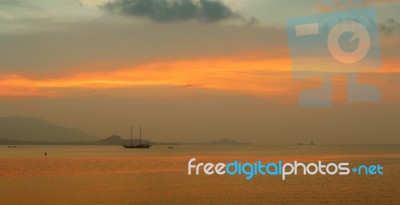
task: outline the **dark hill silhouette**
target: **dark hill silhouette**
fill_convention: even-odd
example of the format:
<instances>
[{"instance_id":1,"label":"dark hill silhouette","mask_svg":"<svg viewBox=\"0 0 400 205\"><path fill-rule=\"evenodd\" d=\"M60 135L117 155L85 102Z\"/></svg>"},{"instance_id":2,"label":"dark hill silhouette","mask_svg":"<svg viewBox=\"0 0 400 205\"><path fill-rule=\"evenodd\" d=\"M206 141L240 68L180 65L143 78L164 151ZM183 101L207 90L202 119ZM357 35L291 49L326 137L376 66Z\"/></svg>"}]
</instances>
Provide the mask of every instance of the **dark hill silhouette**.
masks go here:
<instances>
[{"instance_id":1,"label":"dark hill silhouette","mask_svg":"<svg viewBox=\"0 0 400 205\"><path fill-rule=\"evenodd\" d=\"M250 145L250 143L241 143L231 139L224 138L222 139L217 140L210 142L209 142L205 144L212 145Z\"/></svg>"},{"instance_id":2,"label":"dark hill silhouette","mask_svg":"<svg viewBox=\"0 0 400 205\"><path fill-rule=\"evenodd\" d=\"M103 139L97 141L98 144L107 145L120 145L122 142L122 137L118 135L113 135L107 138Z\"/></svg>"},{"instance_id":3,"label":"dark hill silhouette","mask_svg":"<svg viewBox=\"0 0 400 205\"><path fill-rule=\"evenodd\" d=\"M78 142L95 141L99 138L83 132L79 130L65 127L53 124L46 121L42 119L30 117L18 116L13 116L11 117L4 117L0 118L0 139L16 140L21 141L29 141L33 142L35 141L58 142Z\"/></svg>"}]
</instances>

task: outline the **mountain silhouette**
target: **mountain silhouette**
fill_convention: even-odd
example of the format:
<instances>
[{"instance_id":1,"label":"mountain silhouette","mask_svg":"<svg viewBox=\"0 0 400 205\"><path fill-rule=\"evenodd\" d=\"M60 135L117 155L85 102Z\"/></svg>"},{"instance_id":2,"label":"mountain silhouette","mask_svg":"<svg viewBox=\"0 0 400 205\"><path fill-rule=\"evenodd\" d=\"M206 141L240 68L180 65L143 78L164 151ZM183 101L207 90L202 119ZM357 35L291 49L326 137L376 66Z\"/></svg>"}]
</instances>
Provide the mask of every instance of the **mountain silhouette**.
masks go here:
<instances>
[{"instance_id":1,"label":"mountain silhouette","mask_svg":"<svg viewBox=\"0 0 400 205\"><path fill-rule=\"evenodd\" d=\"M79 130L65 127L53 124L46 121L42 119L30 117L18 116L14 116L10 117L0 117L0 139L16 140L23 141L35 141L58 142L76 142L95 141L99 139L92 135L83 132Z\"/></svg>"},{"instance_id":2,"label":"mountain silhouette","mask_svg":"<svg viewBox=\"0 0 400 205\"><path fill-rule=\"evenodd\" d=\"M250 145L250 143L244 143L238 142L234 140L225 138L223 138L221 139L210 142L209 142L205 144L212 145Z\"/></svg>"}]
</instances>

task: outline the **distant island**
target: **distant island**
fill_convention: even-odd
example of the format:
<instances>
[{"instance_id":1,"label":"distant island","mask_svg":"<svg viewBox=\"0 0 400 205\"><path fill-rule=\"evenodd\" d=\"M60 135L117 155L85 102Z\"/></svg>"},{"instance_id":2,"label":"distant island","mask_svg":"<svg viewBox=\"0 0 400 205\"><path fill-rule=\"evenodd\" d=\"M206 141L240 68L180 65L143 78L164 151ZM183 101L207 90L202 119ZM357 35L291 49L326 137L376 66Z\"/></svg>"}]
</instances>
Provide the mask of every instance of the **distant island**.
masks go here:
<instances>
[{"instance_id":1,"label":"distant island","mask_svg":"<svg viewBox=\"0 0 400 205\"><path fill-rule=\"evenodd\" d=\"M38 141L26 140L28 141L20 140L0 139L0 145L117 145L130 144L130 139L124 139L120 136L116 135L113 135L107 138L94 141L72 141L66 142L44 141ZM234 140L228 139L223 138L218 140L202 143L195 143L173 142L158 142L142 139L141 143L156 145L224 145L228 146L241 145L253 145L250 143L244 143L238 142ZM140 139L132 139L137 142Z\"/></svg>"},{"instance_id":2,"label":"distant island","mask_svg":"<svg viewBox=\"0 0 400 205\"><path fill-rule=\"evenodd\" d=\"M19 116L14 116L10 117L4 117L0 118L0 144L3 145L116 145L129 144L131 139L125 139L118 135L113 135L103 139L97 137L83 132L77 129L69 128L53 124L39 118ZM146 139L142 139L142 143L148 143L154 145L252 145L249 143L242 143L231 139L223 138L215 141L200 143L165 142L157 142ZM137 142L138 142L138 139L132 139Z\"/></svg>"},{"instance_id":3,"label":"distant island","mask_svg":"<svg viewBox=\"0 0 400 205\"><path fill-rule=\"evenodd\" d=\"M235 141L235 140L223 138L223 139L216 140L211 142L206 143L206 144L211 145L253 145L250 143L243 143Z\"/></svg>"}]
</instances>

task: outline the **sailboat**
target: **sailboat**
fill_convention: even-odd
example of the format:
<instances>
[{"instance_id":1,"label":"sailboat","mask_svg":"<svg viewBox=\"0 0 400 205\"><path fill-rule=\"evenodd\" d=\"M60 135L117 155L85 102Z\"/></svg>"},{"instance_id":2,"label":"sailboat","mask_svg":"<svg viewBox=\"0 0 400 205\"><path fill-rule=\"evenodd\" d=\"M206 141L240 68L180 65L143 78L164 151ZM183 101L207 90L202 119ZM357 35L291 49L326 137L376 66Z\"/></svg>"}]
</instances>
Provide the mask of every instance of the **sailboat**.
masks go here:
<instances>
[{"instance_id":1,"label":"sailboat","mask_svg":"<svg viewBox=\"0 0 400 205\"><path fill-rule=\"evenodd\" d=\"M149 144L142 144L141 141L141 125L140 128L140 135L139 144L133 143L132 133L133 131L133 126L131 126L131 141L130 145L123 145L123 147L128 149L139 148L149 148L152 146Z\"/></svg>"}]
</instances>

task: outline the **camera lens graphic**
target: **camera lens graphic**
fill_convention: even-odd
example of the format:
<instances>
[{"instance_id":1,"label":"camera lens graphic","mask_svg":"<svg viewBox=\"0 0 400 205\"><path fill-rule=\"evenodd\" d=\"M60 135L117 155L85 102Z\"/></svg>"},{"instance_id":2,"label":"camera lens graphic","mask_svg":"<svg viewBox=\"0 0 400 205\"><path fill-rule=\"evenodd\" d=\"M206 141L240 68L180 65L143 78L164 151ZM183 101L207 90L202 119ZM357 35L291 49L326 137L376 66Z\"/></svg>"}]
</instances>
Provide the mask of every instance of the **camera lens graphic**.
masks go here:
<instances>
[{"instance_id":1,"label":"camera lens graphic","mask_svg":"<svg viewBox=\"0 0 400 205\"><path fill-rule=\"evenodd\" d=\"M343 21L335 25L331 30L328 36L328 49L332 56L338 61L342 63L349 64L357 63L365 57L370 49L371 42L369 33L367 29L361 24L355 21L351 20L346 20L348 21ZM351 39L346 43L350 43L355 40L359 39L359 43L357 48L353 51L346 51L341 48L339 40L342 34L347 33L345 32L350 32L354 34Z\"/></svg>"}]
</instances>

